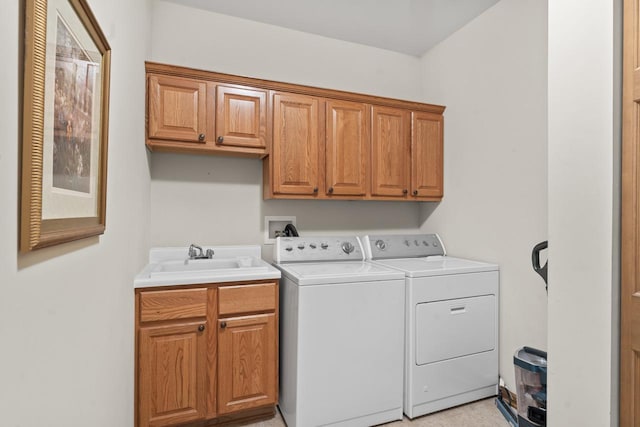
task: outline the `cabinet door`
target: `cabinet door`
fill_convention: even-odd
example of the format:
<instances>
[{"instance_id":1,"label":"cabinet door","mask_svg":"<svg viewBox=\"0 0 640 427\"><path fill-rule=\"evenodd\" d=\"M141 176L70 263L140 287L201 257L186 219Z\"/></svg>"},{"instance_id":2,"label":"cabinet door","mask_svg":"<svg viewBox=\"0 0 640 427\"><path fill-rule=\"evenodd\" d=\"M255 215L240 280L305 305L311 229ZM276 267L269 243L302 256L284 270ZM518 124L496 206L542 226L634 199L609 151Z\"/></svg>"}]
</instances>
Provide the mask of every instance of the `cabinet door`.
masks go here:
<instances>
[{"instance_id":1,"label":"cabinet door","mask_svg":"<svg viewBox=\"0 0 640 427\"><path fill-rule=\"evenodd\" d=\"M273 127L272 166L273 193L278 194L315 195L318 191L319 136L318 113L318 99L313 97L292 94L276 93L273 97Z\"/></svg>"},{"instance_id":2,"label":"cabinet door","mask_svg":"<svg viewBox=\"0 0 640 427\"><path fill-rule=\"evenodd\" d=\"M411 180L412 195L418 197L442 197L443 193L443 115L428 113L412 112L412 176Z\"/></svg>"},{"instance_id":3,"label":"cabinet door","mask_svg":"<svg viewBox=\"0 0 640 427\"><path fill-rule=\"evenodd\" d=\"M277 345L275 313L223 319L219 319L218 325L218 414L225 414L236 411L277 403Z\"/></svg>"},{"instance_id":4,"label":"cabinet door","mask_svg":"<svg viewBox=\"0 0 640 427\"><path fill-rule=\"evenodd\" d=\"M204 321L188 322L163 326L141 327L139 333L139 407L140 427L153 426L166 426L203 419L206 415L207 363L207 335L205 330L206 322Z\"/></svg>"},{"instance_id":5,"label":"cabinet door","mask_svg":"<svg viewBox=\"0 0 640 427\"><path fill-rule=\"evenodd\" d=\"M184 78L150 75L148 83L149 118L148 135L149 139L160 139L201 143L205 143L206 115L206 83L198 80Z\"/></svg>"},{"instance_id":6,"label":"cabinet door","mask_svg":"<svg viewBox=\"0 0 640 427\"><path fill-rule=\"evenodd\" d=\"M223 147L266 148L266 91L217 85L216 90L216 103L217 107L216 116L216 145Z\"/></svg>"},{"instance_id":7,"label":"cabinet door","mask_svg":"<svg viewBox=\"0 0 640 427\"><path fill-rule=\"evenodd\" d=\"M365 195L367 190L368 155L370 143L369 134L369 118L367 113L369 108L366 104L345 101L327 100L326 105L326 175L327 193L335 195Z\"/></svg>"},{"instance_id":8,"label":"cabinet door","mask_svg":"<svg viewBox=\"0 0 640 427\"><path fill-rule=\"evenodd\" d=\"M405 197L408 193L410 177L410 116L409 111L393 108L373 106L372 111L372 196Z\"/></svg>"}]
</instances>

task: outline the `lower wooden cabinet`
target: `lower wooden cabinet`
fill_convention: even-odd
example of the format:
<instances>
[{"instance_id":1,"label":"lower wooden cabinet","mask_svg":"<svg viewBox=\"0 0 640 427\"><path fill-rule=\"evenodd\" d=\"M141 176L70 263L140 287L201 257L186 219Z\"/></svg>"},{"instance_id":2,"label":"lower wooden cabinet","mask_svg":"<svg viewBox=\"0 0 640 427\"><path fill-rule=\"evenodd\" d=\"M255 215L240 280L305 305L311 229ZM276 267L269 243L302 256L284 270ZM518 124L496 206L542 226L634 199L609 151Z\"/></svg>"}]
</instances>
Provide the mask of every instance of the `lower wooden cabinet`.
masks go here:
<instances>
[{"instance_id":1,"label":"lower wooden cabinet","mask_svg":"<svg viewBox=\"0 0 640 427\"><path fill-rule=\"evenodd\" d=\"M139 331L139 398L140 426L169 426L204 419L206 411L206 392L207 382L206 359L207 346L206 321L193 321L159 326L141 327Z\"/></svg>"},{"instance_id":2,"label":"lower wooden cabinet","mask_svg":"<svg viewBox=\"0 0 640 427\"><path fill-rule=\"evenodd\" d=\"M278 283L273 281L177 287L170 289L136 290L136 427L204 426L256 416L262 408L273 411L278 396Z\"/></svg>"},{"instance_id":3,"label":"lower wooden cabinet","mask_svg":"<svg viewBox=\"0 0 640 427\"><path fill-rule=\"evenodd\" d=\"M275 370L277 366L276 358L277 350L275 314L264 314L219 320L218 345L219 349L218 362L218 414L224 414L245 409L259 407L276 401L276 382L277 374Z\"/></svg>"}]
</instances>

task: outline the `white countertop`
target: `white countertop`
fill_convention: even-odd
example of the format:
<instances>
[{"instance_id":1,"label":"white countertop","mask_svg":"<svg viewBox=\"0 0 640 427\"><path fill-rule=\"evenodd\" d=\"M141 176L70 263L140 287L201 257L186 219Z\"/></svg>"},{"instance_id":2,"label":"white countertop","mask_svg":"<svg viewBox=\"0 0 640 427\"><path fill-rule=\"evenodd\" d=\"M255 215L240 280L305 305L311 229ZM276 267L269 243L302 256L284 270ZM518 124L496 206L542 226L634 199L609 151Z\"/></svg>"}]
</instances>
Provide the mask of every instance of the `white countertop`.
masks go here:
<instances>
[{"instance_id":1,"label":"white countertop","mask_svg":"<svg viewBox=\"0 0 640 427\"><path fill-rule=\"evenodd\" d=\"M280 271L260 258L261 251L260 246L246 245L248 246L203 246L203 251L210 249L214 250L214 255L211 259L195 260L189 260L188 253L188 247L160 247L152 248L149 253L149 262L139 274L134 278L134 288L140 288L214 283L279 279L281 275Z\"/></svg>"}]
</instances>

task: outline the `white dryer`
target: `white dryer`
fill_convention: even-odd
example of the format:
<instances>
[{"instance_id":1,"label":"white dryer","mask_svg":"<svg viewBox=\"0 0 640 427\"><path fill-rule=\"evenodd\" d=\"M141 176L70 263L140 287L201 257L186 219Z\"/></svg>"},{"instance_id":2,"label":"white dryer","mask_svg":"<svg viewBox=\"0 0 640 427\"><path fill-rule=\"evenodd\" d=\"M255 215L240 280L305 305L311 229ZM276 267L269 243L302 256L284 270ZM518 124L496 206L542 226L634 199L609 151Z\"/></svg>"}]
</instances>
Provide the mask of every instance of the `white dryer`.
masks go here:
<instances>
[{"instance_id":1,"label":"white dryer","mask_svg":"<svg viewBox=\"0 0 640 427\"><path fill-rule=\"evenodd\" d=\"M355 236L341 237L278 237L275 246L275 265L282 273L280 292L280 395L279 406L288 427L341 426L370 426L402 419L403 393L404 317L405 284L404 273L364 261L364 252L359 239Z\"/></svg>"},{"instance_id":2,"label":"white dryer","mask_svg":"<svg viewBox=\"0 0 640 427\"><path fill-rule=\"evenodd\" d=\"M498 350L499 266L491 264L446 256L446 251L438 235L434 234L415 235L391 235L365 236L364 242L367 259L378 265L403 271L406 277L405 317L404 406L404 414L412 418L497 394L499 381Z\"/></svg>"}]
</instances>

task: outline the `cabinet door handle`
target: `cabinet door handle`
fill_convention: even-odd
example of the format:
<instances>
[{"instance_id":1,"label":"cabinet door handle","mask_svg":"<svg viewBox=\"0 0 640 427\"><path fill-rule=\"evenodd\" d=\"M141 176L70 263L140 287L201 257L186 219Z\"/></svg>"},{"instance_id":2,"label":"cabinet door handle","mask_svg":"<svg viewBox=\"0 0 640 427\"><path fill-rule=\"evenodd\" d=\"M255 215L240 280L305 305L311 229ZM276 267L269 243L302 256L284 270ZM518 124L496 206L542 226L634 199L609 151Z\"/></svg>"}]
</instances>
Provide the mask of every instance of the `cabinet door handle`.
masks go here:
<instances>
[{"instance_id":1,"label":"cabinet door handle","mask_svg":"<svg viewBox=\"0 0 640 427\"><path fill-rule=\"evenodd\" d=\"M414 190L413 193L414 196L417 196L418 194L418 190Z\"/></svg>"},{"instance_id":2,"label":"cabinet door handle","mask_svg":"<svg viewBox=\"0 0 640 427\"><path fill-rule=\"evenodd\" d=\"M403 194L407 195L406 194L408 193L408 190L407 189L403 189Z\"/></svg>"},{"instance_id":3,"label":"cabinet door handle","mask_svg":"<svg viewBox=\"0 0 640 427\"><path fill-rule=\"evenodd\" d=\"M226 321L222 321L220 324L220 328L224 329L225 327L226 329L227 325Z\"/></svg>"},{"instance_id":4,"label":"cabinet door handle","mask_svg":"<svg viewBox=\"0 0 640 427\"><path fill-rule=\"evenodd\" d=\"M314 187L313 189L313 193L318 193L318 187Z\"/></svg>"},{"instance_id":5,"label":"cabinet door handle","mask_svg":"<svg viewBox=\"0 0 640 427\"><path fill-rule=\"evenodd\" d=\"M199 133L198 140L200 141L204 141L205 139L205 134L201 133L200 135Z\"/></svg>"},{"instance_id":6,"label":"cabinet door handle","mask_svg":"<svg viewBox=\"0 0 640 427\"><path fill-rule=\"evenodd\" d=\"M200 331L201 332L205 330L205 325L201 324L200 326L199 324L198 331Z\"/></svg>"},{"instance_id":7,"label":"cabinet door handle","mask_svg":"<svg viewBox=\"0 0 640 427\"><path fill-rule=\"evenodd\" d=\"M328 193L332 194L334 192L334 188L332 187L331 187L328 189Z\"/></svg>"},{"instance_id":8,"label":"cabinet door handle","mask_svg":"<svg viewBox=\"0 0 640 427\"><path fill-rule=\"evenodd\" d=\"M218 136L217 139L217 143L222 144L224 140L224 137L222 136Z\"/></svg>"}]
</instances>

